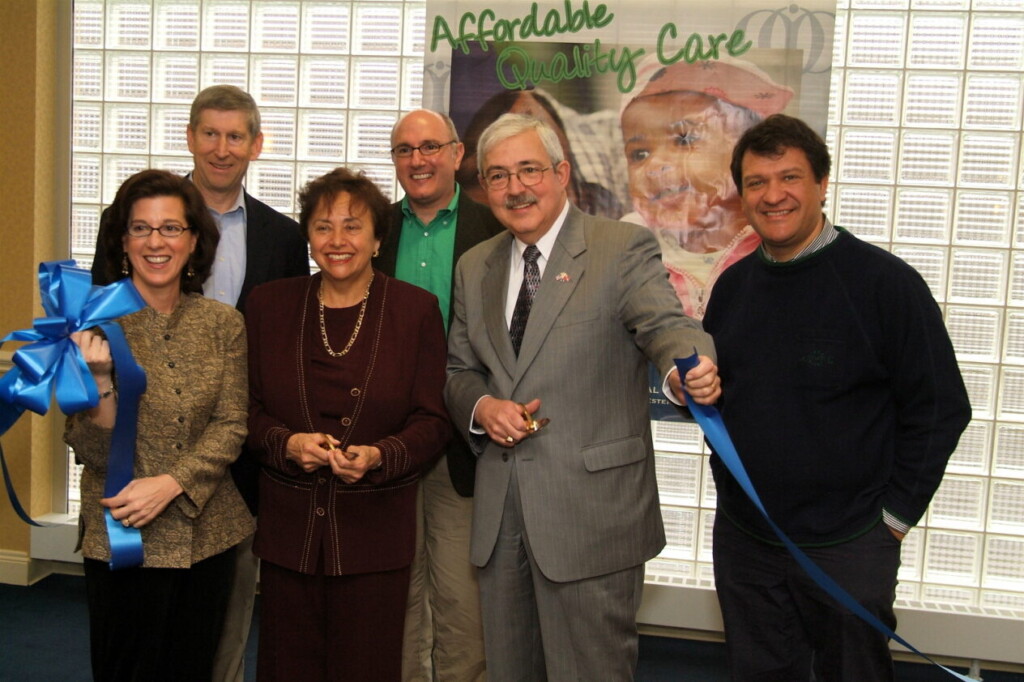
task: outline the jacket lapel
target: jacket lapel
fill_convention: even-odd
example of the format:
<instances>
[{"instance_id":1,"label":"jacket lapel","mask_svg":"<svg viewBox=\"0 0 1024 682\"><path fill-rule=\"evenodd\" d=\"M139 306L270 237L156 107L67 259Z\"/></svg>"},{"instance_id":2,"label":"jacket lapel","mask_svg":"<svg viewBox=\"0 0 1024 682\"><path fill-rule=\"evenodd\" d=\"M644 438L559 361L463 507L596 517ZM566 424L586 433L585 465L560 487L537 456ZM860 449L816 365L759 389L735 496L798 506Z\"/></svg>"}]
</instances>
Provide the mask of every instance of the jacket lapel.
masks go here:
<instances>
[{"instance_id":1,"label":"jacket lapel","mask_svg":"<svg viewBox=\"0 0 1024 682\"><path fill-rule=\"evenodd\" d=\"M556 320L575 290L585 270L585 259L580 257L586 250L586 241L583 228L583 214L571 205L569 212L556 240L532 306L514 375L514 384L518 382L536 357Z\"/></svg>"},{"instance_id":2,"label":"jacket lapel","mask_svg":"<svg viewBox=\"0 0 1024 682\"><path fill-rule=\"evenodd\" d=\"M245 209L245 219L246 259L241 301L245 294L258 283L267 281L267 271L271 254L261 238L263 231L263 217L254 204L249 194L243 190Z\"/></svg>"},{"instance_id":3,"label":"jacket lapel","mask_svg":"<svg viewBox=\"0 0 1024 682\"><path fill-rule=\"evenodd\" d=\"M492 346L509 376L513 375L516 363L516 356L511 343L505 318L506 291L508 286L511 239L511 235L507 232L503 238L496 241L496 245L485 261L485 270L483 278L481 296L485 326L489 335Z\"/></svg>"},{"instance_id":4,"label":"jacket lapel","mask_svg":"<svg viewBox=\"0 0 1024 682\"><path fill-rule=\"evenodd\" d=\"M396 273L398 245L400 241L404 216L400 201L392 204L391 223L387 238L381 243L380 254L376 260L375 267L383 272L392 276Z\"/></svg>"}]
</instances>

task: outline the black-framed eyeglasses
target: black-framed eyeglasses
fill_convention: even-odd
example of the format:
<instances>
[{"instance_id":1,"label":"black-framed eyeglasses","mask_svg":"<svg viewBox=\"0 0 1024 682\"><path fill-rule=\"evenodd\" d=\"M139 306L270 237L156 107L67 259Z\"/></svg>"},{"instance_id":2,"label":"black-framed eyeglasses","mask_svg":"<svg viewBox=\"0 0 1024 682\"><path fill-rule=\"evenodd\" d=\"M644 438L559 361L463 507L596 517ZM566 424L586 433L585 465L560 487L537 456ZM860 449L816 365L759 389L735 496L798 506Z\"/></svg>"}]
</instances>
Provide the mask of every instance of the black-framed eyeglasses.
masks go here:
<instances>
[{"instance_id":1,"label":"black-framed eyeglasses","mask_svg":"<svg viewBox=\"0 0 1024 682\"><path fill-rule=\"evenodd\" d=\"M552 169L552 166L541 168L529 166L513 171L498 168L489 170L482 176L485 185L488 189L495 190L503 189L507 187L512 176L514 175L522 185L527 187L536 185L541 182L544 172Z\"/></svg>"},{"instance_id":2,"label":"black-framed eyeglasses","mask_svg":"<svg viewBox=\"0 0 1024 682\"><path fill-rule=\"evenodd\" d=\"M166 238L175 238L179 237L185 232L192 228L173 223L164 224L157 227L142 222L129 224L126 231L129 236L135 238L144 238L149 237L154 230L158 232L162 236Z\"/></svg>"},{"instance_id":3,"label":"black-framed eyeglasses","mask_svg":"<svg viewBox=\"0 0 1024 682\"><path fill-rule=\"evenodd\" d=\"M393 156L401 158L406 158L411 156L414 151L419 151L422 156L433 156L440 152L442 148L448 145L457 143L457 140L452 140L443 143L437 142L426 142L418 146L414 146L406 144L401 144L394 147L390 150Z\"/></svg>"}]
</instances>

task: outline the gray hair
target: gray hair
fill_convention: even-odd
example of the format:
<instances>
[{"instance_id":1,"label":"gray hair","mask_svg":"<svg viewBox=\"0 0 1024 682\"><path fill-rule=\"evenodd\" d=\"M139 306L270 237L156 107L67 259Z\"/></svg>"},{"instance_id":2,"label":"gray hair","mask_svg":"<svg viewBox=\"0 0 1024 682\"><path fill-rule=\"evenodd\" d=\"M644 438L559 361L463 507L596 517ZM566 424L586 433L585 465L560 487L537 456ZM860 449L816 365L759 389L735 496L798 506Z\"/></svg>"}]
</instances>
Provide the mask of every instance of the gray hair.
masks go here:
<instances>
[{"instance_id":1,"label":"gray hair","mask_svg":"<svg viewBox=\"0 0 1024 682\"><path fill-rule=\"evenodd\" d=\"M477 155L479 171L481 175L485 172L487 157L493 147L507 139L532 130L536 131L543 145L551 160L553 166L561 163L564 159L562 147L556 133L543 122L533 117L524 114L506 113L501 116L486 128L479 138L477 149Z\"/></svg>"},{"instance_id":2,"label":"gray hair","mask_svg":"<svg viewBox=\"0 0 1024 682\"><path fill-rule=\"evenodd\" d=\"M240 111L246 115L248 131L254 139L261 133L261 120L259 111L255 101L250 94L233 85L215 85L206 88L199 93L193 101L190 112L189 129L196 131L201 113L209 109L220 111Z\"/></svg>"}]
</instances>

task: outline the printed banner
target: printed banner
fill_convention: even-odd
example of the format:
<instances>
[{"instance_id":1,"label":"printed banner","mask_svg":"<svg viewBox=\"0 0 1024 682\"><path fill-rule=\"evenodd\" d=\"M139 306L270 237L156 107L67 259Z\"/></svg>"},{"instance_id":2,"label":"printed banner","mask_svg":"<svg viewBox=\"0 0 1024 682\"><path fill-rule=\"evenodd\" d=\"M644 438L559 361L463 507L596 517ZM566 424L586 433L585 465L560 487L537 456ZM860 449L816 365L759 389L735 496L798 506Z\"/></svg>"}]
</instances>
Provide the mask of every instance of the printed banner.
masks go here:
<instances>
[{"instance_id":1,"label":"printed banner","mask_svg":"<svg viewBox=\"0 0 1024 682\"><path fill-rule=\"evenodd\" d=\"M782 112L802 118L824 136L827 121L835 13L835 2L811 0L803 4L761 5L755 2L708 2L660 0L645 2L571 0L531 3L503 2L447 2L440 0L427 2L423 106L451 114L467 151L457 177L465 191L483 204L487 199L477 180L476 140L487 125L505 112L529 113L545 120L558 132L571 167L570 198L583 211L645 225L658 235L668 276L687 314L701 319L714 282L725 268L754 250L760 241L746 222L729 168L733 144L746 129L770 114ZM653 400L652 418L679 418L676 410L663 400ZM652 380L652 396L660 396L660 380Z\"/></svg>"}]
</instances>

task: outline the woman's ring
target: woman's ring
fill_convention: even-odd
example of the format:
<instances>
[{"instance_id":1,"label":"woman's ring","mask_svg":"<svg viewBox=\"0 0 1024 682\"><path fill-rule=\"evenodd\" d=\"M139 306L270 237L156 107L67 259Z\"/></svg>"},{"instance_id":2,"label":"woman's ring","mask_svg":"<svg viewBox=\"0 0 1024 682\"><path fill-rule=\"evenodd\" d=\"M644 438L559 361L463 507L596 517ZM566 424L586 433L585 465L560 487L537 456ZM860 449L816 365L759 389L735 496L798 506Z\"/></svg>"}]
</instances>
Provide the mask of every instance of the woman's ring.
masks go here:
<instances>
[{"instance_id":1,"label":"woman's ring","mask_svg":"<svg viewBox=\"0 0 1024 682\"><path fill-rule=\"evenodd\" d=\"M515 442L513 436L509 435L505 437L505 442L509 444L513 444Z\"/></svg>"}]
</instances>

